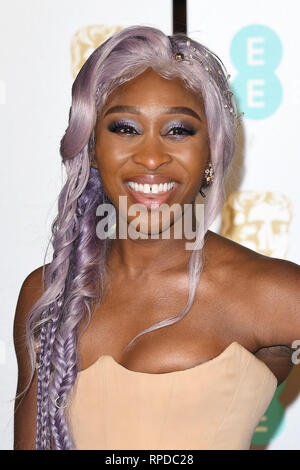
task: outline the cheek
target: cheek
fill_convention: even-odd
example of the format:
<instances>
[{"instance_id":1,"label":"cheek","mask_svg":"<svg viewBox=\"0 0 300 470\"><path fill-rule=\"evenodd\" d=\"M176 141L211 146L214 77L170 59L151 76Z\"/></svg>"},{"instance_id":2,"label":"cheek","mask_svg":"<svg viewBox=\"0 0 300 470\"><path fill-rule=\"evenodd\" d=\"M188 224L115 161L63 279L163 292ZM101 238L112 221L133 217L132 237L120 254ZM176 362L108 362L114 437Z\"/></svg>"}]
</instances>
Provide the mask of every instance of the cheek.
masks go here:
<instances>
[{"instance_id":1,"label":"cheek","mask_svg":"<svg viewBox=\"0 0 300 470\"><path fill-rule=\"evenodd\" d=\"M105 143L101 145L100 142L96 148L96 152L99 172L101 177L103 189L116 208L119 204L119 197L124 191L120 187L120 180L118 177L119 173L124 161L124 150L120 146L116 146L114 142L109 141L109 139L103 139L100 141Z\"/></svg>"},{"instance_id":2,"label":"cheek","mask_svg":"<svg viewBox=\"0 0 300 470\"><path fill-rule=\"evenodd\" d=\"M202 143L200 144L191 145L190 147L186 148L182 152L178 153L177 157L181 164L189 175L191 181L195 182L201 179L201 176L206 166L207 162L209 158L209 149L207 145Z\"/></svg>"},{"instance_id":3,"label":"cheek","mask_svg":"<svg viewBox=\"0 0 300 470\"><path fill-rule=\"evenodd\" d=\"M116 138L110 138L110 133L105 133L104 137L99 139L99 144L96 149L99 165L108 173L114 173L121 166L123 161L126 156L124 145L120 142L116 142Z\"/></svg>"},{"instance_id":4,"label":"cheek","mask_svg":"<svg viewBox=\"0 0 300 470\"><path fill-rule=\"evenodd\" d=\"M114 175L118 166L118 152L111 146L109 142L104 145L98 145L96 151L98 164L101 175L109 176L109 174Z\"/></svg>"}]
</instances>

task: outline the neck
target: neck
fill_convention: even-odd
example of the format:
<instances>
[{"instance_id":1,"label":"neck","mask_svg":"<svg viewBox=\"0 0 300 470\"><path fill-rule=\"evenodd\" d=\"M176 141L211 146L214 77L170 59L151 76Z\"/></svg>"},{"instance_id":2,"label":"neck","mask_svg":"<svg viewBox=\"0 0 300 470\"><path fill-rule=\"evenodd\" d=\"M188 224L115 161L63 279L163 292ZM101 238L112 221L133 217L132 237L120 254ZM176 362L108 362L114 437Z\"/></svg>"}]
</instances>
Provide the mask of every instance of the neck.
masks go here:
<instances>
[{"instance_id":1,"label":"neck","mask_svg":"<svg viewBox=\"0 0 300 470\"><path fill-rule=\"evenodd\" d=\"M133 280L144 278L154 274L160 274L168 270L172 270L184 265L187 265L191 252L185 249L185 244L186 240L166 239L158 239L136 240L128 239L124 240L116 239L112 243L108 261L108 265L113 268L113 272L117 272L123 275L128 279Z\"/></svg>"},{"instance_id":2,"label":"neck","mask_svg":"<svg viewBox=\"0 0 300 470\"><path fill-rule=\"evenodd\" d=\"M159 275L169 270L174 270L182 268L186 269L189 260L192 253L191 249L186 248L194 243L196 239L195 235L196 229L195 219L193 216L192 225L193 232L189 232L189 238L186 238L186 233L183 226L184 221L181 217L169 227L168 238L163 238L161 231L156 238L151 238L151 234L144 235L147 238L142 238L134 239L128 235L128 230L126 237L119 238L119 227L117 221L116 235L116 239L112 239L107 262L108 267L111 272L128 280L137 280L146 279L155 274ZM181 225L181 229L178 233L178 225Z\"/></svg>"}]
</instances>

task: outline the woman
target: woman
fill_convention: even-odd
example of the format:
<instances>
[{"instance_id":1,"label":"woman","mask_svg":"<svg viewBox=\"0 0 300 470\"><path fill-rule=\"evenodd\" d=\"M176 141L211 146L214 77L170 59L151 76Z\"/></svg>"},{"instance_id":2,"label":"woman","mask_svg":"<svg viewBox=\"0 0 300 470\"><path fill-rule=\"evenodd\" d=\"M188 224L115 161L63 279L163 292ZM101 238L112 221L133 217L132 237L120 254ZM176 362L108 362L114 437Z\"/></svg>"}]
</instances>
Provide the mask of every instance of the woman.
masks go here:
<instances>
[{"instance_id":1,"label":"woman","mask_svg":"<svg viewBox=\"0 0 300 470\"><path fill-rule=\"evenodd\" d=\"M61 153L68 176L59 198L59 213L53 225L53 261L45 268L38 268L26 278L20 292L15 319L14 334L19 371L15 417L15 449L248 449L257 424L270 402L277 387L291 371L291 343L300 336L299 290L300 270L296 264L278 259L270 259L208 230L224 203L224 180L233 156L239 118L221 61L207 48L183 35L167 36L155 28L134 26L118 32L95 50L83 66L74 82L68 128L61 142ZM185 225L178 211L167 211L172 206L194 208L200 190L205 214L198 220L192 211L193 236L175 236L175 227ZM110 238L103 237L103 206L116 208L115 232L113 217L109 219ZM134 225L135 218L130 209L137 202L140 209L139 226ZM119 229L125 220L126 233L121 236ZM152 222L151 214L158 215L156 227ZM30 361L23 340L26 335ZM169 228L170 237L162 237ZM165 223L164 215L171 216Z\"/></svg>"}]
</instances>

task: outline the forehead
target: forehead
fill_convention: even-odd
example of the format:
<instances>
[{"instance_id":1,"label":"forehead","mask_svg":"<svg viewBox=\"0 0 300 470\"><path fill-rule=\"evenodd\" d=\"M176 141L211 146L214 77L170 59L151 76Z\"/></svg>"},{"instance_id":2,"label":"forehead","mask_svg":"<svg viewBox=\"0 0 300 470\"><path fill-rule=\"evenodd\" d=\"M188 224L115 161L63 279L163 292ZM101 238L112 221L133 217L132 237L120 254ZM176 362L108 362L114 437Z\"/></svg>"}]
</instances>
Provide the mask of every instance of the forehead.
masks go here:
<instances>
[{"instance_id":1,"label":"forehead","mask_svg":"<svg viewBox=\"0 0 300 470\"><path fill-rule=\"evenodd\" d=\"M188 106L203 114L204 112L204 106L201 96L188 89L180 78L168 79L162 77L150 68L141 74L118 87L109 95L103 108L103 113L110 107L116 105L127 105L141 107L147 107L151 106L155 107L176 106Z\"/></svg>"}]
</instances>

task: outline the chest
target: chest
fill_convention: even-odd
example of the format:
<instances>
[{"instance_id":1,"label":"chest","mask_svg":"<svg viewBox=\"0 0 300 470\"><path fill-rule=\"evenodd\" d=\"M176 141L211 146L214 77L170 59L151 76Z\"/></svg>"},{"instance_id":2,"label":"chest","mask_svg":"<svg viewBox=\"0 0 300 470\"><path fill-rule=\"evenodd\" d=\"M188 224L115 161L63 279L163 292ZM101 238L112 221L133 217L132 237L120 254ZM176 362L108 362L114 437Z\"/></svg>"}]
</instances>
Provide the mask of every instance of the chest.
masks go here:
<instances>
[{"instance_id":1,"label":"chest","mask_svg":"<svg viewBox=\"0 0 300 470\"><path fill-rule=\"evenodd\" d=\"M280 346L262 347L258 345L251 309L238 291L224 292L215 283L203 276L190 309L182 319L162 328L163 322L182 313L188 300L188 277L183 273L175 273L171 276L166 276L162 278L142 279L131 282L125 279L115 279L107 285L101 304L93 310L89 327L84 331L86 317L80 325L79 350L80 370L86 369L96 362L101 355L111 355L117 363L130 370L156 374L188 369L206 362L220 355L233 341L237 341L267 365L276 376L279 384L286 379L292 368L290 351ZM144 330L159 323L160 327L139 336L128 350L124 348Z\"/></svg>"},{"instance_id":2,"label":"chest","mask_svg":"<svg viewBox=\"0 0 300 470\"><path fill-rule=\"evenodd\" d=\"M86 369L102 355L110 355L120 364L129 369L137 371L152 373L160 373L186 369L210 360L222 352L231 341L245 341L242 337L242 330L247 329L247 325L238 317L232 322L230 307L219 301L219 297L215 295L209 283L204 280L197 292L193 303L187 314L179 321L146 333L138 337L129 349L125 350L130 341L144 330L180 314L185 308L188 298L188 281L187 276L182 275L180 279L176 275L172 278L165 276L165 282L152 279L131 283L123 279L110 284L106 289L105 295L101 303L93 312L90 324L80 338L79 347L81 370ZM247 344L250 349L252 344Z\"/></svg>"}]
</instances>

